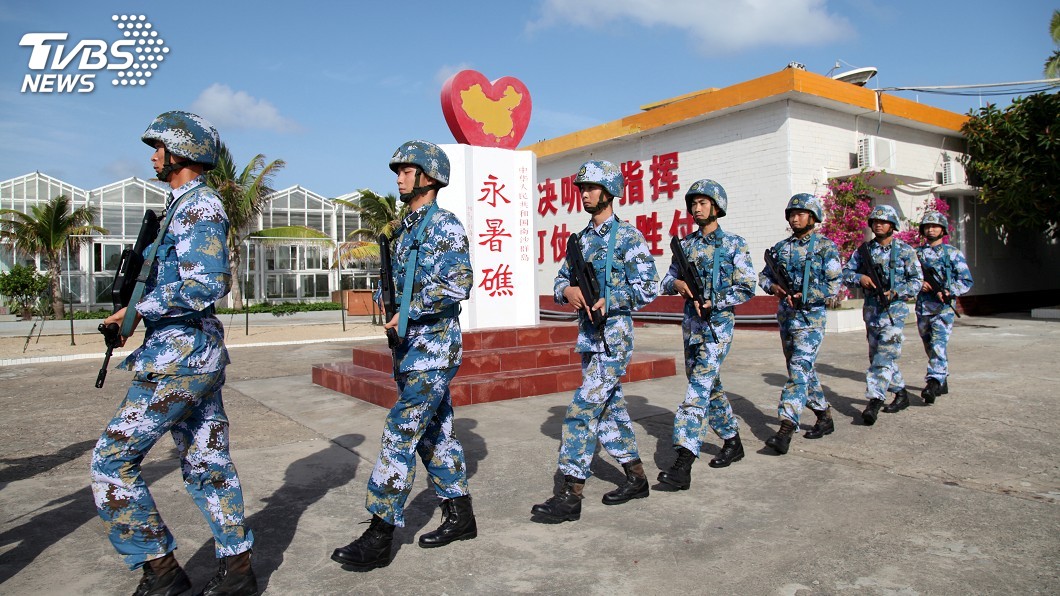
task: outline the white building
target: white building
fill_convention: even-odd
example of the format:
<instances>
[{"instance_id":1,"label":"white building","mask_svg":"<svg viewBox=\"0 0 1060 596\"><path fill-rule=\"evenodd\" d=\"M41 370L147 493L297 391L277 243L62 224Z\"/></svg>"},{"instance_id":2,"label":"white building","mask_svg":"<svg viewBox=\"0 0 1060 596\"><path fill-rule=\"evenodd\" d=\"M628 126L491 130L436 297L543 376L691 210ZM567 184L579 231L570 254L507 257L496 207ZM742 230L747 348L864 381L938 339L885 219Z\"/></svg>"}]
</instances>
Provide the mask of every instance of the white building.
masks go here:
<instances>
[{"instance_id":1,"label":"white building","mask_svg":"<svg viewBox=\"0 0 1060 596\"><path fill-rule=\"evenodd\" d=\"M273 193L254 231L285 226L304 226L327 235L331 241L311 242L295 239L273 239L266 243L252 239L244 240L240 281L244 297L254 303L263 299L273 302L330 300L330 292L341 285L345 289L366 289L378 272L362 268L332 269L335 246L360 226L360 218L356 211L298 185ZM110 289L122 250L134 243L147 208L161 214L168 190L159 183L133 177L92 190L85 190L41 173L36 172L0 182L0 207L29 213L34 205L42 204L61 194L70 198L74 209L87 205L95 208L98 217L94 223L108 230L106 235L93 235L89 242L63 260L61 282L65 297L76 305L95 309L112 307ZM45 264L17 252L12 242L3 239L0 243L0 271L7 271L15 263L32 264L44 272ZM339 198L356 199L357 192Z\"/></svg>"},{"instance_id":2,"label":"white building","mask_svg":"<svg viewBox=\"0 0 1060 596\"><path fill-rule=\"evenodd\" d=\"M1020 296L1032 303L1060 287L1060 251L1038 239L1022 239L1017 247L1003 242L981 230L976 188L968 185L960 161L964 144L960 129L967 117L795 68L788 69L721 89L710 89L641 107L641 113L524 147L538 155L537 240L538 288L551 288L567 234L580 231L588 222L572 180L581 163L589 159L604 159L620 165L626 175L627 193L614 208L619 217L636 224L648 240L662 275L670 262L668 246L671 235L691 232L691 222L685 210L684 193L698 179L711 178L727 190L729 209L721 227L748 239L755 267L761 269L763 250L790 233L782 212L790 196L804 191L824 196L828 179L845 178L864 170L878 172L872 183L893 193L876 200L894 205L905 219L919 221L926 199L937 195L949 202L952 222L951 241L966 253L976 281L970 298L961 302L966 310L1011 310ZM758 297L743 312L768 312L770 298Z\"/></svg>"}]
</instances>

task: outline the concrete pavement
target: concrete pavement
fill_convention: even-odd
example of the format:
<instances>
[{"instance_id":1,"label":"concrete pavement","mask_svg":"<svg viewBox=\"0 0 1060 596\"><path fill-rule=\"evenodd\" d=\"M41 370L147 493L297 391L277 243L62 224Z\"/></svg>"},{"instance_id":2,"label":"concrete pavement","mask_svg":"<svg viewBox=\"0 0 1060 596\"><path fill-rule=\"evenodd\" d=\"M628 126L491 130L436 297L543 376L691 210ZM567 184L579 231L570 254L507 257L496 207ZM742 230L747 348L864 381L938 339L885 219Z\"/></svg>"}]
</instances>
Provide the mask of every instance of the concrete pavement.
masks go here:
<instances>
[{"instance_id":1,"label":"concrete pavement","mask_svg":"<svg viewBox=\"0 0 1060 596\"><path fill-rule=\"evenodd\" d=\"M717 453L720 441L711 433L688 492L653 491L649 498L610 508L599 501L622 477L620 468L606 456L596 458L580 522L541 526L530 521L529 508L550 495L562 417L571 395L557 394L459 408L455 427L466 453L480 537L439 549L419 549L415 537L440 523L436 502L420 469L391 566L365 573L347 572L329 559L331 551L363 532L365 485L376 456L384 410L310 384L310 365L348 358L352 341L235 349L225 396L232 425L233 455L244 485L250 523L256 534L255 569L266 594L676 594L887 594L1060 593L1060 373L1055 361L1060 343L1060 323L1013 315L959 319L951 345L951 392L929 407L914 397L912 407L898 414L884 414L873 428L860 425L867 349L862 333L827 335L818 368L836 414L837 432L819 441L794 438L790 453L779 458L761 445L777 429L776 406L785 372L776 331L739 331L722 373L749 455L729 468L714 471L703 460ZM87 487L89 451L129 384L129 373L112 370L104 390L92 388L99 360L0 366L0 594L131 594L139 575L127 571L105 538ZM176 554L198 587L215 571L209 531L183 488L171 444L163 441L145 462L145 474L180 547ZM669 464L672 415L686 388L680 376L624 386L650 479ZM670 324L637 328L637 349L680 356L680 329ZM915 396L921 390L925 358L914 327L908 326L901 368Z\"/></svg>"}]
</instances>

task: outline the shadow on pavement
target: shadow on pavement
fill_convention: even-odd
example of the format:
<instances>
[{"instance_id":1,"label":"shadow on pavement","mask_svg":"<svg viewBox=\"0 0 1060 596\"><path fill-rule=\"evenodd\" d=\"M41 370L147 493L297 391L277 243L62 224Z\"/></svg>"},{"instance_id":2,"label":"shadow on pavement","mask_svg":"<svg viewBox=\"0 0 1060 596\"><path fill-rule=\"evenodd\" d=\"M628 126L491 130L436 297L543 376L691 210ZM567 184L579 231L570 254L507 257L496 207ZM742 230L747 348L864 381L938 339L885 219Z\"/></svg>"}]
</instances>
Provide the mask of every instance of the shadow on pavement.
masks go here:
<instances>
[{"instance_id":1,"label":"shadow on pavement","mask_svg":"<svg viewBox=\"0 0 1060 596\"><path fill-rule=\"evenodd\" d=\"M348 452L365 441L363 435L347 434L336 438L327 448L292 463L286 470L283 485L272 494L264 499L265 507L247 518L246 524L255 534L253 565L260 591L265 591L272 573L283 563L285 554L295 535L300 520L307 509L326 495L330 490L345 485L355 477L357 467L351 464ZM217 566L212 539L202 545L188 561L185 566L195 585L202 585L216 572ZM321 544L321 548L333 548Z\"/></svg>"},{"instance_id":2,"label":"shadow on pavement","mask_svg":"<svg viewBox=\"0 0 1060 596\"><path fill-rule=\"evenodd\" d=\"M14 576L40 556L49 548L85 524L97 518L91 487L85 486L77 491L49 501L37 509L24 515L26 521L0 534L0 549L12 544L17 545L0 555L0 585ZM142 469L143 478L149 485L178 468L178 458L167 458L166 460L145 465ZM87 467L84 474L87 480L88 474ZM91 441L89 447L94 445L96 441Z\"/></svg>"},{"instance_id":3,"label":"shadow on pavement","mask_svg":"<svg viewBox=\"0 0 1060 596\"><path fill-rule=\"evenodd\" d=\"M76 459L93 448L96 442L95 440L88 440L66 446L53 454L45 455L38 455L21 458L0 458L0 463L10 466L0 471L0 487L7 483L27 479L50 470L59 465Z\"/></svg>"}]
</instances>

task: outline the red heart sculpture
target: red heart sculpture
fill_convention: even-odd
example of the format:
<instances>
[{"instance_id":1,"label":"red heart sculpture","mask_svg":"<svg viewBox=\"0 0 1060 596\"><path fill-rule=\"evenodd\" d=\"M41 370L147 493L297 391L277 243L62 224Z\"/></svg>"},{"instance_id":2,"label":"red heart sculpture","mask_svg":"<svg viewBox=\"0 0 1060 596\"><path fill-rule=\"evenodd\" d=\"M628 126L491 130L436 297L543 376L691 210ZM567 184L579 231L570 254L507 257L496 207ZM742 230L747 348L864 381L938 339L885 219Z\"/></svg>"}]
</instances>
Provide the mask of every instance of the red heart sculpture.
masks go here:
<instances>
[{"instance_id":1,"label":"red heart sculpture","mask_svg":"<svg viewBox=\"0 0 1060 596\"><path fill-rule=\"evenodd\" d=\"M495 147L513 149L517 147L528 127L531 111L531 98L526 86L517 78L506 76L491 82L475 70L463 70L451 76L444 84L441 93L442 110L449 128L458 142L474 146Z\"/></svg>"}]
</instances>

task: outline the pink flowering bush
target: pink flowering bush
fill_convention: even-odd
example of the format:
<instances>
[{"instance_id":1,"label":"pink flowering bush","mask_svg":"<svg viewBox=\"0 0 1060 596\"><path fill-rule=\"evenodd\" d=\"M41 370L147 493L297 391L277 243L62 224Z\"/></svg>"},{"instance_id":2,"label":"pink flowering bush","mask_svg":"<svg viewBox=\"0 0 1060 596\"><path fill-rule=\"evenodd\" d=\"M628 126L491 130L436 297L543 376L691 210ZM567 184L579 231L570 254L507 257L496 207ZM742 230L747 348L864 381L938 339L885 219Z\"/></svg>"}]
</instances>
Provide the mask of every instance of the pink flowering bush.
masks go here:
<instances>
[{"instance_id":1,"label":"pink flowering bush","mask_svg":"<svg viewBox=\"0 0 1060 596\"><path fill-rule=\"evenodd\" d=\"M934 211L938 212L949 220L949 205L945 199L932 195L927 198L924 203L918 211L919 216L917 221L907 220L904 222L903 229L896 233L895 237L900 239L913 246L917 246L923 243L923 239L919 234L919 222L923 220L924 215L929 212ZM948 233L943 237L943 243L949 243L949 236ZM947 226L948 231L951 226Z\"/></svg>"},{"instance_id":2,"label":"pink flowering bush","mask_svg":"<svg viewBox=\"0 0 1060 596\"><path fill-rule=\"evenodd\" d=\"M827 191L822 200L825 218L820 228L822 234L837 244L841 259L845 263L866 237L867 218L872 209L872 197L878 195L889 195L893 192L887 188L879 188L872 185L871 180L879 173L863 171L844 180L833 179L828 182ZM917 222L906 219L894 236L913 246L919 245L922 241L919 235L919 222L927 212L936 211L948 218L949 206L944 199L931 195L919 210ZM831 308L838 308L843 300L850 297L850 290L843 284L835 300L828 303ZM948 242L948 234L943 241Z\"/></svg>"},{"instance_id":3,"label":"pink flowering bush","mask_svg":"<svg viewBox=\"0 0 1060 596\"><path fill-rule=\"evenodd\" d=\"M876 176L877 172L862 172L844 180L833 179L829 180L826 193L822 200L826 220L821 224L821 233L837 245L841 260L845 263L865 238L865 233L867 218L872 209L871 199L874 194L890 194L891 190L876 188L869 183ZM837 308L842 301L850 296L849 289L843 284L837 297L830 306Z\"/></svg>"}]
</instances>

